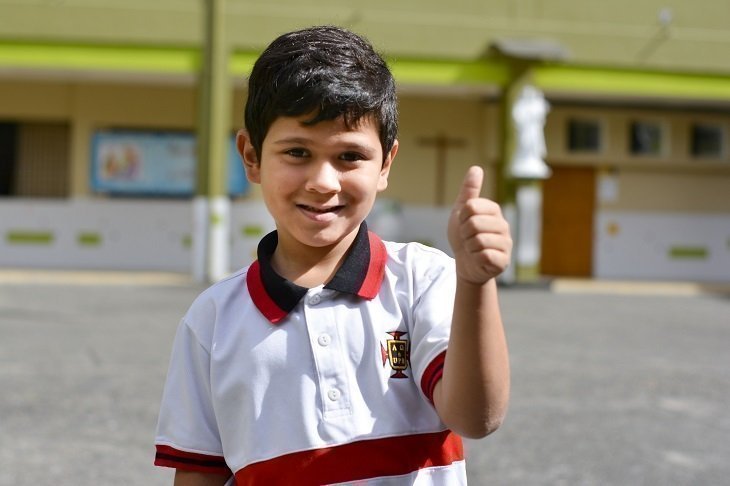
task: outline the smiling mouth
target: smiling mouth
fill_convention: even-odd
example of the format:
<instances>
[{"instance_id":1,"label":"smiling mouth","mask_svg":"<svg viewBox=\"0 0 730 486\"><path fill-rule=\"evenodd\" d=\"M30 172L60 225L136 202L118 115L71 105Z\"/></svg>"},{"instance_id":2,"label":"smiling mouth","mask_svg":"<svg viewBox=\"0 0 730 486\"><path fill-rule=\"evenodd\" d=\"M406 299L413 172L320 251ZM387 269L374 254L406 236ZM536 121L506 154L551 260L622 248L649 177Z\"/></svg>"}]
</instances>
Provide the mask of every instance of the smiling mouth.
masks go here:
<instances>
[{"instance_id":1,"label":"smiling mouth","mask_svg":"<svg viewBox=\"0 0 730 486\"><path fill-rule=\"evenodd\" d=\"M342 206L334 206L326 208L318 208L306 205L298 204L297 207L306 211L321 214L333 213L338 211L344 207Z\"/></svg>"}]
</instances>

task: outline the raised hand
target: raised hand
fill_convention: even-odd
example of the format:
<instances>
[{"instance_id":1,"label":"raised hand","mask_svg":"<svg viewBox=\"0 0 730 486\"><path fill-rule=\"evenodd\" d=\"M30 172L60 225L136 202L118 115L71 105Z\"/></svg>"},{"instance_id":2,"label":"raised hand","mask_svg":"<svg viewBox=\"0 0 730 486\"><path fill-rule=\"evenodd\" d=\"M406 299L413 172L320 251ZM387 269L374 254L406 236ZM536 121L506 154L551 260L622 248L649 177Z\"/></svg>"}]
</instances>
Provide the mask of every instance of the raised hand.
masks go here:
<instances>
[{"instance_id":1,"label":"raised hand","mask_svg":"<svg viewBox=\"0 0 730 486\"><path fill-rule=\"evenodd\" d=\"M474 284L483 284L502 273L510 263L512 247L509 225L502 215L499 205L491 200L480 197L484 174L480 166L471 166L467 172L450 216L448 228L448 237L456 262L456 271L459 278Z\"/></svg>"}]
</instances>

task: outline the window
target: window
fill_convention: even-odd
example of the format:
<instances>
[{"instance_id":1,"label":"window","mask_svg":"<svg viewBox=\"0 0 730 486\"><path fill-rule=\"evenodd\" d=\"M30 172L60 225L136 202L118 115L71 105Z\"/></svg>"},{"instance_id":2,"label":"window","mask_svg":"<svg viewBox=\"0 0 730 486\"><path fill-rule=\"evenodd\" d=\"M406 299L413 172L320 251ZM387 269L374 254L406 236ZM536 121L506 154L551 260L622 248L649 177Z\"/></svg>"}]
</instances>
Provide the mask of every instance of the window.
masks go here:
<instances>
[{"instance_id":1,"label":"window","mask_svg":"<svg viewBox=\"0 0 730 486\"><path fill-rule=\"evenodd\" d=\"M18 124L16 162L12 187L12 195L24 197L61 198L67 197L69 193L69 184L70 162L69 158L70 128L69 123L37 122L30 122Z\"/></svg>"},{"instance_id":2,"label":"window","mask_svg":"<svg viewBox=\"0 0 730 486\"><path fill-rule=\"evenodd\" d=\"M14 183L17 160L17 138L18 126L16 123L0 122L0 196L14 195Z\"/></svg>"},{"instance_id":3,"label":"window","mask_svg":"<svg viewBox=\"0 0 730 486\"><path fill-rule=\"evenodd\" d=\"M636 121L630 124L630 153L633 155L652 155L656 156L661 155L662 149L662 126L657 122Z\"/></svg>"},{"instance_id":4,"label":"window","mask_svg":"<svg viewBox=\"0 0 730 486\"><path fill-rule=\"evenodd\" d=\"M714 157L718 158L722 156L723 148L723 131L721 126L704 123L696 123L691 126L691 154L696 157Z\"/></svg>"},{"instance_id":5,"label":"window","mask_svg":"<svg viewBox=\"0 0 730 486\"><path fill-rule=\"evenodd\" d=\"M577 119L568 119L568 149L572 152L598 152L601 147L601 128L599 122L595 120Z\"/></svg>"}]
</instances>

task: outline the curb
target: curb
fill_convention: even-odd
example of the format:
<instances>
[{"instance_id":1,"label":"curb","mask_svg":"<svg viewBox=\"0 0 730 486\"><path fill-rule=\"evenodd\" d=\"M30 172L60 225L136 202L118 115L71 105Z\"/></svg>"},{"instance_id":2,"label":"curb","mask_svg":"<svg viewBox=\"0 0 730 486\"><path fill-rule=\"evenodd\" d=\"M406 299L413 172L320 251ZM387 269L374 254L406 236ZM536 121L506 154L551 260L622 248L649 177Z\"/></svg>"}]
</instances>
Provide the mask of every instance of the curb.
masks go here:
<instances>
[{"instance_id":1,"label":"curb","mask_svg":"<svg viewBox=\"0 0 730 486\"><path fill-rule=\"evenodd\" d=\"M191 276L187 274L170 272L126 271L92 271L58 270L17 269L13 270L0 270L0 285L11 285L15 284L32 285L121 285L144 286L190 286L195 284Z\"/></svg>"},{"instance_id":2,"label":"curb","mask_svg":"<svg viewBox=\"0 0 730 486\"><path fill-rule=\"evenodd\" d=\"M730 297L730 284L722 283L689 282L677 281L626 281L556 278L550 284L550 290L555 293L613 294L618 295L643 295L676 296L721 295Z\"/></svg>"}]
</instances>

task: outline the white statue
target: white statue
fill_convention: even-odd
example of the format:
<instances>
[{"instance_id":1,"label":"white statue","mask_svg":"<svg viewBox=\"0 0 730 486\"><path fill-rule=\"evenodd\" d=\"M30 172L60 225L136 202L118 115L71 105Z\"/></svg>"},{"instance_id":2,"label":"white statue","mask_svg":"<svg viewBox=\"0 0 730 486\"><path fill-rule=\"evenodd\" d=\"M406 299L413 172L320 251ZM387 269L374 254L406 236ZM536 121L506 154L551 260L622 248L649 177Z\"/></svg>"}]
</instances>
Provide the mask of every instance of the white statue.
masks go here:
<instances>
[{"instance_id":1,"label":"white statue","mask_svg":"<svg viewBox=\"0 0 730 486\"><path fill-rule=\"evenodd\" d=\"M549 110L549 105L540 91L532 86L526 84L522 89L513 106L512 115L517 135L517 145L509 169L509 176L516 178L543 179L548 177L551 171L544 161L546 150L544 135L545 118Z\"/></svg>"}]
</instances>

